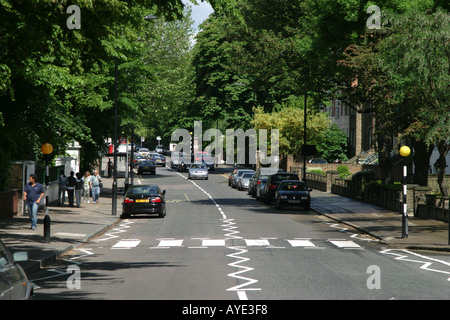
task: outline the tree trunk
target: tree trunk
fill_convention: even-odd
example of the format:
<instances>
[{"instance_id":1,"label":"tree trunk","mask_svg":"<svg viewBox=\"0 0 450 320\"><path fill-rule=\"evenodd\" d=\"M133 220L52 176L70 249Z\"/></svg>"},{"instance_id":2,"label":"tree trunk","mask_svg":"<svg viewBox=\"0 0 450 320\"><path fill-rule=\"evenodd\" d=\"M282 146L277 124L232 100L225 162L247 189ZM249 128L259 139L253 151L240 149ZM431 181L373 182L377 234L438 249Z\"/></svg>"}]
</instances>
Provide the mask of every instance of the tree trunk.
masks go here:
<instances>
[{"instance_id":1,"label":"tree trunk","mask_svg":"<svg viewBox=\"0 0 450 320\"><path fill-rule=\"evenodd\" d=\"M428 186L428 180L429 164L431 153L433 149L433 146L428 147L424 141L416 140L412 140L412 144L414 149L414 161L415 169L413 183L422 186Z\"/></svg>"},{"instance_id":2,"label":"tree trunk","mask_svg":"<svg viewBox=\"0 0 450 320\"><path fill-rule=\"evenodd\" d=\"M445 173L447 165L446 162L446 156L450 149L450 145L446 143L446 141L445 140L441 140L436 146L437 146L439 153L439 158L437 161L437 167L436 165L437 173L437 182L439 186L441 194L446 197L447 195L448 197L448 192L445 179Z\"/></svg>"}]
</instances>

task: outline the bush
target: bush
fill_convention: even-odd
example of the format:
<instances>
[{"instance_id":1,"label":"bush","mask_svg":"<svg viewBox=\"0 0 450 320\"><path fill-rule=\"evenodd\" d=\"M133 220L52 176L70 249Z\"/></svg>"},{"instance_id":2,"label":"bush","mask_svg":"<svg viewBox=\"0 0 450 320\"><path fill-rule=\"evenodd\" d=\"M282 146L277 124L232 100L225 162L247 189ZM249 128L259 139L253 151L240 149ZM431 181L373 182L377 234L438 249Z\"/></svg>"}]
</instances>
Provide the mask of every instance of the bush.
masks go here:
<instances>
[{"instance_id":1,"label":"bush","mask_svg":"<svg viewBox=\"0 0 450 320\"><path fill-rule=\"evenodd\" d=\"M339 171L339 176L340 178L345 179L350 176L351 176L351 174L347 166L343 165L339 165L337 168L338 173Z\"/></svg>"},{"instance_id":2,"label":"bush","mask_svg":"<svg viewBox=\"0 0 450 320\"><path fill-rule=\"evenodd\" d=\"M311 167L306 169L306 171L309 173L314 173L323 175L327 175L326 174L322 169L323 168L315 167Z\"/></svg>"}]
</instances>

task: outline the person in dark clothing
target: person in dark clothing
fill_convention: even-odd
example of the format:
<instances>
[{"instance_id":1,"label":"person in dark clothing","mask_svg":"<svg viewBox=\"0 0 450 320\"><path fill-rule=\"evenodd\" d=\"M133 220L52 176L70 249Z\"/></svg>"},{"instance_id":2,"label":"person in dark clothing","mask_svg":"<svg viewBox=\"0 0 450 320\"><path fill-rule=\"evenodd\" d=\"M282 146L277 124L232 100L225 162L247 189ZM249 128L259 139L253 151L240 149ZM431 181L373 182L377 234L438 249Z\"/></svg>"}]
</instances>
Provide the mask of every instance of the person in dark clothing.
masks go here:
<instances>
[{"instance_id":1,"label":"person in dark clothing","mask_svg":"<svg viewBox=\"0 0 450 320\"><path fill-rule=\"evenodd\" d=\"M70 175L68 178L67 186L67 190L69 201L69 206L74 206L74 194L76 182L76 180L74 176L74 172L72 171L71 170Z\"/></svg>"},{"instance_id":2,"label":"person in dark clothing","mask_svg":"<svg viewBox=\"0 0 450 320\"><path fill-rule=\"evenodd\" d=\"M31 230L35 230L37 226L37 213L40 203L42 199L45 195L45 190L43 185L37 182L37 177L35 174L31 174L29 178L29 183L25 186L24 191L23 198L25 201L26 205L31 221Z\"/></svg>"}]
</instances>

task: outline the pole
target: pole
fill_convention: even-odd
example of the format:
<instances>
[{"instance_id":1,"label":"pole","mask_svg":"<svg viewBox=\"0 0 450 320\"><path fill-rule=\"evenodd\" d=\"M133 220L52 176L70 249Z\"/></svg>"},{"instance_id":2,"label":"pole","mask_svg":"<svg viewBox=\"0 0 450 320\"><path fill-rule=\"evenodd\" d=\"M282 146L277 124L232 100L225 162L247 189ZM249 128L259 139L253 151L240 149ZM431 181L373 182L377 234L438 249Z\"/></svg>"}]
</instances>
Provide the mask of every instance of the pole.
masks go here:
<instances>
[{"instance_id":1,"label":"pole","mask_svg":"<svg viewBox=\"0 0 450 320\"><path fill-rule=\"evenodd\" d=\"M49 172L48 159L48 155L45 155L45 207L45 215L43 223L44 225L44 231L43 236L45 244L46 243L50 243L50 228L51 224L50 217L48 213L48 202L49 204L48 197L48 188Z\"/></svg>"},{"instance_id":2,"label":"pole","mask_svg":"<svg viewBox=\"0 0 450 320\"><path fill-rule=\"evenodd\" d=\"M307 93L305 93L304 100L304 124L303 143L303 167L303 175L302 180L306 182L306 145L307 141L306 134L306 129L307 115L306 117L307 109Z\"/></svg>"},{"instance_id":3,"label":"pole","mask_svg":"<svg viewBox=\"0 0 450 320\"><path fill-rule=\"evenodd\" d=\"M114 114L114 122L113 145L114 151L113 174L112 197L112 215L115 216L117 215L117 108L118 110L117 101L118 96L117 92L118 70L118 59L116 56L115 61L115 91Z\"/></svg>"},{"instance_id":4,"label":"pole","mask_svg":"<svg viewBox=\"0 0 450 320\"><path fill-rule=\"evenodd\" d=\"M407 172L406 157L404 157L403 160L403 177L402 181L403 193L403 197L402 201L403 205L402 226L402 238L408 238L408 226L407 205L407 183L406 185Z\"/></svg>"}]
</instances>

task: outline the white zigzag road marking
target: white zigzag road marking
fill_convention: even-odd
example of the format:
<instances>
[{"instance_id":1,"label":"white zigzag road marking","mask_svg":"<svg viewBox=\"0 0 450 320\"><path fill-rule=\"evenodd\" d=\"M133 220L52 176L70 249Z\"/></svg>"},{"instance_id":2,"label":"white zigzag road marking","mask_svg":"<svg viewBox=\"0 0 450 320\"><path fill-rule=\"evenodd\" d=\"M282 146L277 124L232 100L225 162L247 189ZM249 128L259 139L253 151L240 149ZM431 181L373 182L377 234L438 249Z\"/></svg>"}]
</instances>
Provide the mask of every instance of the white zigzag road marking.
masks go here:
<instances>
[{"instance_id":1,"label":"white zigzag road marking","mask_svg":"<svg viewBox=\"0 0 450 320\"><path fill-rule=\"evenodd\" d=\"M450 267L450 263L440 260L421 255L404 249L387 249L380 252L383 254L387 254L391 255L396 256L395 260L398 260L418 263L421 264L420 269L450 275L450 271L445 271L436 269L428 268L434 263L432 262L423 261L426 260L430 260ZM418 260L410 258L409 254L410 255L416 256L425 260ZM400 251L405 253L406 254L401 254L392 252L390 251ZM450 277L446 280L450 281Z\"/></svg>"},{"instance_id":2,"label":"white zigzag road marking","mask_svg":"<svg viewBox=\"0 0 450 320\"><path fill-rule=\"evenodd\" d=\"M240 300L248 300L246 294L244 290L262 290L259 288L250 288L240 289L246 287L255 283L259 281L257 280L241 276L240 274L254 270L254 268L243 266L239 264L249 261L251 259L239 256L241 254L249 252L241 247L227 247L228 249L240 251L226 256L239 260L228 264L229 266L241 269L239 271L228 274L228 276L232 277L246 281L246 282L228 289L226 291L236 291ZM222 225L225 235L226 239L242 239L242 237L236 234L241 233L237 230L237 226L233 219L228 219L226 215L220 206L210 194L205 190L197 184L191 180L189 180L192 184L202 191L215 205L222 217L222 221L226 223ZM177 174L186 179L184 176L179 173Z\"/></svg>"},{"instance_id":3,"label":"white zigzag road marking","mask_svg":"<svg viewBox=\"0 0 450 320\"><path fill-rule=\"evenodd\" d=\"M227 256L238 260L231 263L227 265L240 269L242 269L236 272L230 273L229 272L228 276L246 281L246 282L236 286L227 289L227 291L231 291L254 290L261 290L261 288L247 288L243 289L241 288L246 287L258 282L258 280L241 276L239 274L254 270L255 269L250 267L239 265L251 259L244 257L238 256L249 251L241 247L227 247L230 249L240 251L227 255Z\"/></svg>"},{"instance_id":4,"label":"white zigzag road marking","mask_svg":"<svg viewBox=\"0 0 450 320\"><path fill-rule=\"evenodd\" d=\"M124 220L119 226L118 228L113 228L112 230L114 231L106 233L106 235L107 237L99 239L93 240L96 242L105 241L119 237L117 234L123 233L127 231L126 229L130 227L128 225L133 223L135 223L127 220Z\"/></svg>"},{"instance_id":5,"label":"white zigzag road marking","mask_svg":"<svg viewBox=\"0 0 450 320\"><path fill-rule=\"evenodd\" d=\"M229 233L225 233L226 239L242 239L242 237L234 234L239 234L240 232L236 230L232 230L235 229L237 229L236 223L232 221L234 221L234 219L223 219L223 221L228 223L221 226L227 228L223 228L223 231L227 231Z\"/></svg>"}]
</instances>

